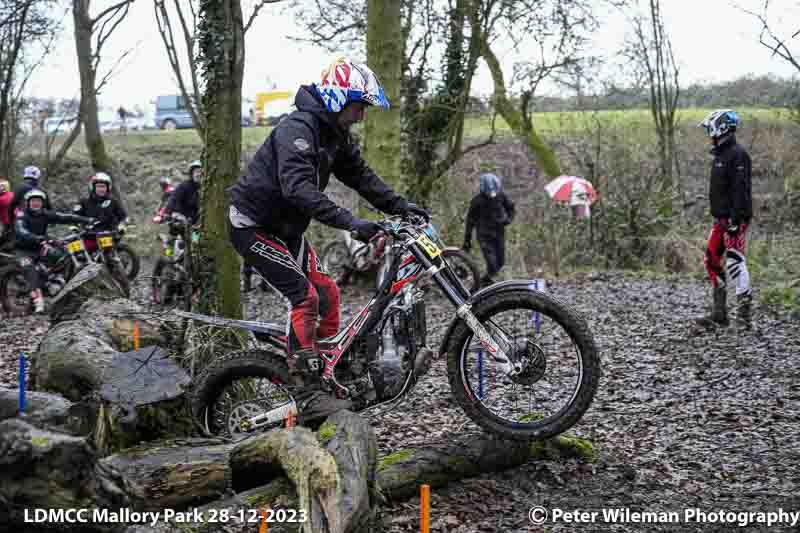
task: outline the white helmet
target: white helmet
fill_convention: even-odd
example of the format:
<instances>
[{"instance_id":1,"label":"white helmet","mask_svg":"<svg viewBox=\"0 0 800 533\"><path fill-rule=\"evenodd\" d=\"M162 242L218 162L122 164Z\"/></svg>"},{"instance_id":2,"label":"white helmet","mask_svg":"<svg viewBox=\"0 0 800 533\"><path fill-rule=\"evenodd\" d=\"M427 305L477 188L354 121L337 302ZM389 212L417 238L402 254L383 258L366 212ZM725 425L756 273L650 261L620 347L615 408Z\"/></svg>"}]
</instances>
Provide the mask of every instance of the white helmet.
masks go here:
<instances>
[{"instance_id":1,"label":"white helmet","mask_svg":"<svg viewBox=\"0 0 800 533\"><path fill-rule=\"evenodd\" d=\"M110 192L112 185L112 180L109 175L103 172L99 172L90 177L89 188L89 192L93 194L95 191L95 185L98 183L105 183Z\"/></svg>"},{"instance_id":2,"label":"white helmet","mask_svg":"<svg viewBox=\"0 0 800 533\"><path fill-rule=\"evenodd\" d=\"M23 179L31 179L37 181L40 179L41 173L40 169L37 167L32 165L24 168L23 175Z\"/></svg>"}]
</instances>

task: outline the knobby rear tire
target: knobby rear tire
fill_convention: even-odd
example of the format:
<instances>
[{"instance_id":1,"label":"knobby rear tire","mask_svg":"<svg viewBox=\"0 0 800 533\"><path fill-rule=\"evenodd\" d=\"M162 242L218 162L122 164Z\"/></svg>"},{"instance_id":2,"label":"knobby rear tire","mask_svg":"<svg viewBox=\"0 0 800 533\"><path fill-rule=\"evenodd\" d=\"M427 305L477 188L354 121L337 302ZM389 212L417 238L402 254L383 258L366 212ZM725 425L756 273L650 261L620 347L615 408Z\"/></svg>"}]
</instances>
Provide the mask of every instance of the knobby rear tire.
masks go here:
<instances>
[{"instance_id":1,"label":"knobby rear tire","mask_svg":"<svg viewBox=\"0 0 800 533\"><path fill-rule=\"evenodd\" d=\"M595 342L585 320L565 303L549 295L535 291L521 289L512 291L490 294L473 304L472 311L481 323L496 313L512 309L532 309L553 320L565 330L579 351L582 365L581 381L571 402L556 413L539 421L522 424L502 419L490 411L468 390L469 386L463 379L463 364L462 351L472 332L463 320L456 325L447 345L447 359L448 377L453 396L469 418L486 430L505 438L522 441L544 440L563 433L578 422L590 406L597 390L601 371L599 355Z\"/></svg>"},{"instance_id":2,"label":"knobby rear tire","mask_svg":"<svg viewBox=\"0 0 800 533\"><path fill-rule=\"evenodd\" d=\"M217 435L222 434L223 430L213 426L213 417L207 417L208 410L212 408L226 387L239 378L253 377L264 378L284 384L288 383L288 369L285 358L275 353L265 350L250 350L248 351L230 353L216 360L204 369L197 379L192 395L192 412L195 422L201 429L205 429L207 420L212 434Z\"/></svg>"}]
</instances>

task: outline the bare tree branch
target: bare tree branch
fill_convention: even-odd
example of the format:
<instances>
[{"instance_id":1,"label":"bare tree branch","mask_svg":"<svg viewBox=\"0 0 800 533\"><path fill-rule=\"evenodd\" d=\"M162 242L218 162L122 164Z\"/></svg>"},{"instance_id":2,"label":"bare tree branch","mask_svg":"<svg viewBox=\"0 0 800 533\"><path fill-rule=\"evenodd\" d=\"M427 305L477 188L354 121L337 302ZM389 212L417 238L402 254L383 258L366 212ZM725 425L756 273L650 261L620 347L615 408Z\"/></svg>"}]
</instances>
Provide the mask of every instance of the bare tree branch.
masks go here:
<instances>
[{"instance_id":1,"label":"bare tree branch","mask_svg":"<svg viewBox=\"0 0 800 533\"><path fill-rule=\"evenodd\" d=\"M244 33L246 34L249 29L257 16L260 10L267 4L277 3L282 0L259 0L259 1L254 8L247 22L244 27Z\"/></svg>"}]
</instances>

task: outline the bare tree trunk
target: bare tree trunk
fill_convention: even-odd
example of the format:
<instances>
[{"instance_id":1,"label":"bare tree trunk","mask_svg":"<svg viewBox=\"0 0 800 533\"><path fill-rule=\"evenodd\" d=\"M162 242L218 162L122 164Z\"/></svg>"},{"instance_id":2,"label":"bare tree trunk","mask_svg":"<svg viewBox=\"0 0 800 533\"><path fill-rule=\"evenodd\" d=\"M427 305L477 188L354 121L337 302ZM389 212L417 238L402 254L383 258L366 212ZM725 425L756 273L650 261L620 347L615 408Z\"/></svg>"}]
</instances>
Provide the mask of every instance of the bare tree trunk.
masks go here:
<instances>
[{"instance_id":1,"label":"bare tree trunk","mask_svg":"<svg viewBox=\"0 0 800 533\"><path fill-rule=\"evenodd\" d=\"M115 177L116 186L112 187L112 194L116 199L124 204L118 176L114 176L113 163L107 152L99 127L97 94L112 73L110 72L98 82L97 77L97 69L100 61L102 48L107 39L125 17L130 4L134 0L124 0L102 11L93 19L89 13L91 0L73 0L74 29L81 86L81 95L79 120L83 123L85 143L91 159L93 168L96 172L105 172ZM75 129L80 127L77 123Z\"/></svg>"},{"instance_id":2,"label":"bare tree trunk","mask_svg":"<svg viewBox=\"0 0 800 533\"><path fill-rule=\"evenodd\" d=\"M401 169L401 134L400 91L401 86L404 42L402 36L401 11L401 2L396 0L368 0L367 59L369 65L376 73L383 86L387 98L391 104L390 109L372 112L368 112L365 121L364 150L371 167L394 188L399 188L402 182Z\"/></svg>"},{"instance_id":3,"label":"bare tree trunk","mask_svg":"<svg viewBox=\"0 0 800 533\"><path fill-rule=\"evenodd\" d=\"M242 10L239 0L200 0L200 63L207 83L203 104L206 115L205 162L205 175L202 193L202 228L196 281L200 284L200 308L202 312L233 318L241 318L239 257L227 240L225 190L234 183L239 174L241 153L241 93L245 54Z\"/></svg>"}]
</instances>

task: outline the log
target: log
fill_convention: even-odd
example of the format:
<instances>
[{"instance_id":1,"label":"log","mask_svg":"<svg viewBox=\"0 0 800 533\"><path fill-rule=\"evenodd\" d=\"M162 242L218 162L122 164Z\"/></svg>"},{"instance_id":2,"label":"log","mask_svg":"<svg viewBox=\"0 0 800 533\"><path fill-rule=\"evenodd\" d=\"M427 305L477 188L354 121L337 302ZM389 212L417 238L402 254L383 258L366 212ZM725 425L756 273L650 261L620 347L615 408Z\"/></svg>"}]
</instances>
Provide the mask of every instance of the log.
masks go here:
<instances>
[{"instance_id":1,"label":"log","mask_svg":"<svg viewBox=\"0 0 800 533\"><path fill-rule=\"evenodd\" d=\"M136 526L128 529L125 533L178 533L188 528L199 533L217 531L219 526L208 522L208 518L226 512L233 518L225 523L230 531L254 531L253 520L257 519L259 510L268 508L274 511L282 509L288 513L305 510L305 523L269 523L269 532L305 531L340 533L376 532L381 528L375 516L373 485L377 446L374 433L365 419L349 411L341 411L328 418L315 435L305 428L280 429L252 437L236 444L230 454L232 485L242 487L258 485L252 489L198 508L205 519L186 523L160 524L154 527ZM131 473L140 471L142 461L136 460L127 468ZM141 491L145 500L150 490ZM143 475L133 474L139 482ZM156 476L145 476L150 481ZM302 519L297 513L293 518Z\"/></svg>"},{"instance_id":2,"label":"log","mask_svg":"<svg viewBox=\"0 0 800 533\"><path fill-rule=\"evenodd\" d=\"M115 352L125 352L132 349L132 333L134 320L139 324L140 346L144 347L157 345L170 349L175 339L170 336L173 324L147 312L140 306L128 300L122 299L109 300L92 298L80 307L80 317L55 324L43 337L36 352L31 356L31 387L36 390L59 392L72 401L79 401L85 394L100 388Z\"/></svg>"},{"instance_id":3,"label":"log","mask_svg":"<svg viewBox=\"0 0 800 533\"><path fill-rule=\"evenodd\" d=\"M132 446L143 440L154 440L188 436L193 432L194 426L184 391L190 382L189 375L156 345L163 344L169 346L179 335L172 330L177 320L164 320L143 310L139 305L124 299L107 300L92 298L80 307L81 318L59 322L46 333L31 360L31 384L34 389L60 393L73 402L81 402L86 410L91 411L90 429L94 434L94 445L102 455ZM133 324L138 324L139 344L146 347L131 352Z\"/></svg>"},{"instance_id":4,"label":"log","mask_svg":"<svg viewBox=\"0 0 800 533\"><path fill-rule=\"evenodd\" d=\"M96 473L98 479L107 480L124 491L132 508L138 511L160 511L167 508L182 509L211 501L225 494L227 481L231 477L228 457L233 446L218 439L188 439L154 443L130 449L101 459L97 464Z\"/></svg>"},{"instance_id":5,"label":"log","mask_svg":"<svg viewBox=\"0 0 800 533\"><path fill-rule=\"evenodd\" d=\"M74 275L50 303L50 317L52 323L57 323L63 320L78 318L81 306L91 298L100 298L107 299L124 298L128 295L103 264L93 263L85 266Z\"/></svg>"},{"instance_id":6,"label":"log","mask_svg":"<svg viewBox=\"0 0 800 533\"><path fill-rule=\"evenodd\" d=\"M321 446L316 437L307 427L294 427L289 429L278 429L256 436L237 445L231 454L231 467L234 474L247 472L250 476L273 473L276 465L280 465L297 490L298 496L298 508L307 511L308 517L303 529L305 533L319 532L344 533L343 524L345 517L341 516L338 504L341 488L341 482L336 462L333 456Z\"/></svg>"},{"instance_id":7,"label":"log","mask_svg":"<svg viewBox=\"0 0 800 533\"><path fill-rule=\"evenodd\" d=\"M533 459L552 460L575 457L590 461L596 460L592 444L582 439L563 435L546 441L529 443L498 439L486 434L468 435L447 442L433 443L429 447L401 449L378 459L377 474L378 489L383 497L390 501L399 501L417 495L420 484L427 484L434 488L443 486L451 482L487 473L497 472L517 467Z\"/></svg>"}]
</instances>

